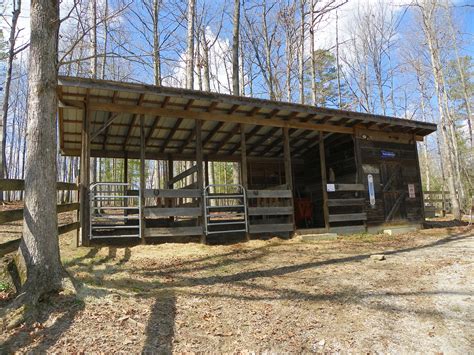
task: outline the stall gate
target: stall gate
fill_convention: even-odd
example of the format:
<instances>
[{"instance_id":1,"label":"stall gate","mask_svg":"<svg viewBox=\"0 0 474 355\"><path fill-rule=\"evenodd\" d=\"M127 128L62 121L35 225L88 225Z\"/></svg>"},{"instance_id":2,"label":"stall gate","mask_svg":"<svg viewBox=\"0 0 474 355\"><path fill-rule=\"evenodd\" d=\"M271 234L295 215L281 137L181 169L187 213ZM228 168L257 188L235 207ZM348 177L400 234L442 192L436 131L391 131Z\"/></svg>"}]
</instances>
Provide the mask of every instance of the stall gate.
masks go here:
<instances>
[{"instance_id":1,"label":"stall gate","mask_svg":"<svg viewBox=\"0 0 474 355\"><path fill-rule=\"evenodd\" d=\"M99 182L90 185L90 239L112 238L121 237L140 238L141 234L141 216L142 210L141 205L140 193L130 189L131 185L127 183L109 182Z\"/></svg>"},{"instance_id":2,"label":"stall gate","mask_svg":"<svg viewBox=\"0 0 474 355\"><path fill-rule=\"evenodd\" d=\"M204 190L203 198L204 204L204 231L206 235L214 234L233 233L248 233L248 218L246 192L243 186L239 184L213 184L207 186Z\"/></svg>"}]
</instances>

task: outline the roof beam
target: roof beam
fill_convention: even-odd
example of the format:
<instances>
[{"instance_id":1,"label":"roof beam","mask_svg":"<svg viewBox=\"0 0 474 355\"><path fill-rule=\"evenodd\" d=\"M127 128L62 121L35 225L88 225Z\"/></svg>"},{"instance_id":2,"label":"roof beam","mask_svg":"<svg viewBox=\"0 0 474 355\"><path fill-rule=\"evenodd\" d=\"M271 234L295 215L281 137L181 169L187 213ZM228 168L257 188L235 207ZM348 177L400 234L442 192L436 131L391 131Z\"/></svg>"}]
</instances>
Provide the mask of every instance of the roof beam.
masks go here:
<instances>
[{"instance_id":1,"label":"roof beam","mask_svg":"<svg viewBox=\"0 0 474 355\"><path fill-rule=\"evenodd\" d=\"M273 127L263 136L254 143L249 147L247 149L247 154L249 155L259 146L264 142L271 137L278 131L280 127Z\"/></svg>"},{"instance_id":2,"label":"roof beam","mask_svg":"<svg viewBox=\"0 0 474 355\"><path fill-rule=\"evenodd\" d=\"M108 133L110 125L108 125L105 130L104 135L104 136L102 144L103 145L103 149L105 149ZM118 91L114 91L113 94L112 101L114 104L118 95ZM109 113L107 120L107 121L111 119L113 114L114 113L110 112ZM116 113L117 115L118 117L118 113Z\"/></svg>"},{"instance_id":3,"label":"roof beam","mask_svg":"<svg viewBox=\"0 0 474 355\"><path fill-rule=\"evenodd\" d=\"M231 131L227 133L223 140L220 142L216 148L214 148L213 153L215 154L226 144L227 144L230 139L239 132L240 125L238 124L236 124Z\"/></svg>"},{"instance_id":4,"label":"roof beam","mask_svg":"<svg viewBox=\"0 0 474 355\"><path fill-rule=\"evenodd\" d=\"M157 115L169 117L179 117L193 119L199 119L205 121L220 121L255 125L279 127L298 128L328 132L345 133L353 133L353 129L348 127L340 127L336 125L328 125L309 122L291 121L285 121L281 119L269 118L263 118L252 116L245 116L236 114L230 115L224 115L212 112L211 113L199 111L188 111L155 107L114 104L98 102L90 102L90 109L100 111L132 113L158 116Z\"/></svg>"},{"instance_id":5,"label":"roof beam","mask_svg":"<svg viewBox=\"0 0 474 355\"><path fill-rule=\"evenodd\" d=\"M148 145L157 126L161 118L161 116L156 116L152 125L145 140L145 147ZM170 101L170 97L168 96L166 96L163 101L161 105L161 108L165 108L169 101Z\"/></svg>"},{"instance_id":6,"label":"roof beam","mask_svg":"<svg viewBox=\"0 0 474 355\"><path fill-rule=\"evenodd\" d=\"M246 141L250 139L258 133L258 131L263 127L261 126L254 126L249 132L245 134L246 140ZM235 153L240 147L240 143L236 143L229 151L230 156L231 155Z\"/></svg>"},{"instance_id":7,"label":"roof beam","mask_svg":"<svg viewBox=\"0 0 474 355\"><path fill-rule=\"evenodd\" d=\"M135 125L136 121L141 113L136 112L136 113L133 114L132 119L130 123L129 127L127 131L126 137L123 144L123 149L125 150L131 136L131 134L133 130L133 126ZM141 103L142 104L144 96L144 94L140 94L137 102L137 106L135 107L140 107ZM116 104L111 104L114 105Z\"/></svg>"},{"instance_id":8,"label":"roof beam","mask_svg":"<svg viewBox=\"0 0 474 355\"><path fill-rule=\"evenodd\" d=\"M160 150L161 154L166 148L172 138L181 124L184 118L180 117L178 117L174 125L168 134L163 145L161 146ZM188 111L191 107L195 100L190 98L184 108L185 111ZM181 149L182 147L178 148Z\"/></svg>"}]
</instances>

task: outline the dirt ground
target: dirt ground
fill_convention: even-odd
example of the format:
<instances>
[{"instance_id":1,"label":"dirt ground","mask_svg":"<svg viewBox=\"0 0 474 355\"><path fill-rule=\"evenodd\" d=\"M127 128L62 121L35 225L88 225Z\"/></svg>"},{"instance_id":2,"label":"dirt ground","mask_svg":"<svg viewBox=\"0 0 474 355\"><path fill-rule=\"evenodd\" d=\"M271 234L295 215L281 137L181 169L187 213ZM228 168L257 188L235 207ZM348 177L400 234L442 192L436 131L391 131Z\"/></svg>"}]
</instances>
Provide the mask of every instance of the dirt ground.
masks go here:
<instances>
[{"instance_id":1,"label":"dirt ground","mask_svg":"<svg viewBox=\"0 0 474 355\"><path fill-rule=\"evenodd\" d=\"M42 305L42 318L35 324L26 324L0 335L0 352L84 352L163 353L188 351L223 352L307 352L474 353L474 230L469 227L429 229L399 236L373 235L357 235L330 240L306 242L299 237L288 240L273 238L229 245L207 246L191 243L117 247L72 248L73 233L61 238L63 260L69 272L84 284L77 299L59 295ZM377 261L369 256L383 253L387 260Z\"/></svg>"}]
</instances>

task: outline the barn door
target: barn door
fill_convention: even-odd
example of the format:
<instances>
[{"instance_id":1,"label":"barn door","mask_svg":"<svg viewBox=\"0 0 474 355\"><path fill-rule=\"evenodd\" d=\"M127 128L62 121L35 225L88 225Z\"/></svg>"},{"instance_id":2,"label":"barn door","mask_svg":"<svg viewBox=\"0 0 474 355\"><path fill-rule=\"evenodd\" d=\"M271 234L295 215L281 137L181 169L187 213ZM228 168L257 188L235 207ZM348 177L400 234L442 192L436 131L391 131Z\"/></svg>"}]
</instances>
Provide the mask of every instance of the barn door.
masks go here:
<instances>
[{"instance_id":1,"label":"barn door","mask_svg":"<svg viewBox=\"0 0 474 355\"><path fill-rule=\"evenodd\" d=\"M381 178L384 207L385 222L406 219L406 205L405 207L406 193L403 183L402 167L400 163L394 162L383 162L381 165Z\"/></svg>"}]
</instances>

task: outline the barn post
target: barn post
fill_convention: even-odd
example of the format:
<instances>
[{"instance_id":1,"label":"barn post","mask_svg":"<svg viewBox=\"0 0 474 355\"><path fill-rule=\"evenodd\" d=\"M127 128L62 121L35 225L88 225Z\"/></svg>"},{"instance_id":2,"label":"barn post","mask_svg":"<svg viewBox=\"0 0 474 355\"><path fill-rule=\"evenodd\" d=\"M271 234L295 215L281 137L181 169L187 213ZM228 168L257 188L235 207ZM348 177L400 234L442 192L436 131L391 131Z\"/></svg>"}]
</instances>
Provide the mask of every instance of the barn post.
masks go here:
<instances>
[{"instance_id":1,"label":"barn post","mask_svg":"<svg viewBox=\"0 0 474 355\"><path fill-rule=\"evenodd\" d=\"M89 246L90 242L90 205L89 196L90 174L90 157L91 153L90 148L90 120L89 99L87 94L82 125L81 138L82 138L80 168L80 216L81 238L81 246Z\"/></svg>"},{"instance_id":2,"label":"barn post","mask_svg":"<svg viewBox=\"0 0 474 355\"><path fill-rule=\"evenodd\" d=\"M203 209L203 195L203 160L202 137L202 120L195 120L195 124L196 150L196 155L197 177L197 187L201 192L201 198L199 208ZM203 225L205 216L204 215L204 211L202 210L201 217L198 217L198 225ZM201 243L206 244L206 237L203 230L201 237Z\"/></svg>"},{"instance_id":3,"label":"barn post","mask_svg":"<svg viewBox=\"0 0 474 355\"><path fill-rule=\"evenodd\" d=\"M241 165L240 169L241 173L241 183L246 192L248 188L248 183L247 160L246 139L245 128L245 124L240 124L240 136L241 142L240 140L241 156ZM245 237L248 242L250 239L250 235L247 230ZM244 204L247 204L247 201L244 201Z\"/></svg>"},{"instance_id":4,"label":"barn post","mask_svg":"<svg viewBox=\"0 0 474 355\"><path fill-rule=\"evenodd\" d=\"M145 169L146 165L145 160L145 139L144 120L145 118L143 114L140 117L140 185L139 187L140 191L139 212L140 224L141 228L140 229L140 233L141 243L144 244L146 243L145 238L145 230L146 228L144 215L145 199L145 194L146 180Z\"/></svg>"},{"instance_id":5,"label":"barn post","mask_svg":"<svg viewBox=\"0 0 474 355\"><path fill-rule=\"evenodd\" d=\"M127 152L125 152L123 168L123 183L128 184L128 156ZM128 200L126 197L124 200L124 207L128 207ZM124 188L125 196L127 193L128 187L127 184Z\"/></svg>"},{"instance_id":6,"label":"barn post","mask_svg":"<svg viewBox=\"0 0 474 355\"><path fill-rule=\"evenodd\" d=\"M413 134L413 141L415 153L416 154L417 172L419 188L418 192L420 197L421 202L420 203L421 213L422 223L426 222L425 221L425 214L424 201L423 188L421 175L419 158L418 149L418 145L416 140L416 136L417 135ZM443 189L444 191L444 186Z\"/></svg>"},{"instance_id":7,"label":"barn post","mask_svg":"<svg viewBox=\"0 0 474 355\"><path fill-rule=\"evenodd\" d=\"M288 188L291 192L290 206L294 206L293 189L292 169L291 156L290 144L289 135L289 131L288 127L282 128L283 140L284 156L285 178L285 182ZM291 218L291 222L293 225L293 231L295 230L295 226L294 209Z\"/></svg>"},{"instance_id":8,"label":"barn post","mask_svg":"<svg viewBox=\"0 0 474 355\"><path fill-rule=\"evenodd\" d=\"M319 149L320 155L321 177L322 188L323 202L323 209L325 228L328 232L330 227L329 222L328 194L327 193L327 174L325 157L325 153L324 136L323 132L319 132Z\"/></svg>"}]
</instances>

